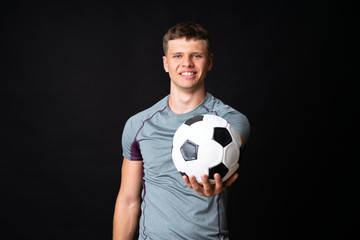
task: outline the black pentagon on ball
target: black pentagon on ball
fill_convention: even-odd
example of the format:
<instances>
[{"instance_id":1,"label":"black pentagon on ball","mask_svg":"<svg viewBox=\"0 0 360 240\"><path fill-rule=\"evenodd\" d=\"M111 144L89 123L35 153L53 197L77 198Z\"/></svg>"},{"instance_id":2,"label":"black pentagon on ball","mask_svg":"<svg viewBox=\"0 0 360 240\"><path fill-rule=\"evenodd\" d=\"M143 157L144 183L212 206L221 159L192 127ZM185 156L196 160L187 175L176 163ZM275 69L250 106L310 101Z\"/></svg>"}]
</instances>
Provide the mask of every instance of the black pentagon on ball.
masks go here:
<instances>
[{"instance_id":1,"label":"black pentagon on ball","mask_svg":"<svg viewBox=\"0 0 360 240\"><path fill-rule=\"evenodd\" d=\"M182 155L185 161L190 161L195 160L197 159L197 155L199 146L195 143L189 140L186 140L183 144L180 149Z\"/></svg>"},{"instance_id":2,"label":"black pentagon on ball","mask_svg":"<svg viewBox=\"0 0 360 240\"><path fill-rule=\"evenodd\" d=\"M214 140L224 147L225 147L232 142L232 138L229 132L226 128L219 127L215 127L214 129L213 140Z\"/></svg>"},{"instance_id":3,"label":"black pentagon on ball","mask_svg":"<svg viewBox=\"0 0 360 240\"><path fill-rule=\"evenodd\" d=\"M229 171L228 168L222 163L219 164L209 169L209 177L208 177L209 179L214 180L214 175L215 173L219 173L222 179Z\"/></svg>"},{"instance_id":4,"label":"black pentagon on ball","mask_svg":"<svg viewBox=\"0 0 360 240\"><path fill-rule=\"evenodd\" d=\"M192 124L203 120L204 116L202 115L198 115L196 116L195 116L191 118L184 122L186 123L183 123L189 126L193 125Z\"/></svg>"}]
</instances>

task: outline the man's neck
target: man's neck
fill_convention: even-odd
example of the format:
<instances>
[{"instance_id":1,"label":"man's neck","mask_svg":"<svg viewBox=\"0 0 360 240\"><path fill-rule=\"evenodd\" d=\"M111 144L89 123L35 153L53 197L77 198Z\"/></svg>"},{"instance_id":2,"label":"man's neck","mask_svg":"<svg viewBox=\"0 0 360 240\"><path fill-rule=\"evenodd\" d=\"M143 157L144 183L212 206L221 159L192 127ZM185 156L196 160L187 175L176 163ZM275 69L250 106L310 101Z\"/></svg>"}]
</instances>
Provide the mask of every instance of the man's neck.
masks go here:
<instances>
[{"instance_id":1,"label":"man's neck","mask_svg":"<svg viewBox=\"0 0 360 240\"><path fill-rule=\"evenodd\" d=\"M191 111L201 104L204 100L206 98L206 94L205 89L199 89L196 91L192 92L188 92L171 90L168 104L171 111L175 113L176 114L183 114Z\"/></svg>"}]
</instances>

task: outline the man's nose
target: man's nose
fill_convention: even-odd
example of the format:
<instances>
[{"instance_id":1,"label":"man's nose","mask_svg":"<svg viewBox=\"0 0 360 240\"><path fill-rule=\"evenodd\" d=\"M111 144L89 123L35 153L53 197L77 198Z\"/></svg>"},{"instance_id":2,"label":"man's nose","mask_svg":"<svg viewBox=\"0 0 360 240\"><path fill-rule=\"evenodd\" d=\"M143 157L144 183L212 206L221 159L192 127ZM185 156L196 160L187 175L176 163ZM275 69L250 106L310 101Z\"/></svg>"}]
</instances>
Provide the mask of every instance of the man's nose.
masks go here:
<instances>
[{"instance_id":1,"label":"man's nose","mask_svg":"<svg viewBox=\"0 0 360 240\"><path fill-rule=\"evenodd\" d=\"M193 67L193 62L191 56L187 56L183 58L183 62L182 63L183 67Z\"/></svg>"}]
</instances>

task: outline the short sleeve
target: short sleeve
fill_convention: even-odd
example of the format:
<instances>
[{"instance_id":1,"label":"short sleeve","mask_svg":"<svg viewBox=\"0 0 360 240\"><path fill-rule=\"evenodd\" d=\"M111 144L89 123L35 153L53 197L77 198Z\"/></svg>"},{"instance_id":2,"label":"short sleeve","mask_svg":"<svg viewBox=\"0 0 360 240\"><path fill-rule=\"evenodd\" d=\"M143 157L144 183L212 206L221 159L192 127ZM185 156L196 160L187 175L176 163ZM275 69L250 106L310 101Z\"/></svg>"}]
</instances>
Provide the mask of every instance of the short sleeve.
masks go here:
<instances>
[{"instance_id":1,"label":"short sleeve","mask_svg":"<svg viewBox=\"0 0 360 240\"><path fill-rule=\"evenodd\" d=\"M249 138L250 132L250 124L248 119L246 116L230 106L225 104L218 104L216 111L220 117L221 117L228 121L238 132L240 134L243 136L245 140L245 144L247 143ZM222 103L221 101L218 102Z\"/></svg>"},{"instance_id":2,"label":"short sleeve","mask_svg":"<svg viewBox=\"0 0 360 240\"><path fill-rule=\"evenodd\" d=\"M227 120L244 138L245 140L245 144L246 142L247 144L250 133L250 125L249 121L245 115L235 110L234 111L230 111L223 116L223 118Z\"/></svg>"},{"instance_id":3,"label":"short sleeve","mask_svg":"<svg viewBox=\"0 0 360 240\"><path fill-rule=\"evenodd\" d=\"M122 137L122 141L123 157L124 157L130 160L137 161L142 160L142 158L139 144L136 138L137 132L138 132L140 128L139 124L137 124L135 119L136 118L132 117L126 122L123 132Z\"/></svg>"}]
</instances>

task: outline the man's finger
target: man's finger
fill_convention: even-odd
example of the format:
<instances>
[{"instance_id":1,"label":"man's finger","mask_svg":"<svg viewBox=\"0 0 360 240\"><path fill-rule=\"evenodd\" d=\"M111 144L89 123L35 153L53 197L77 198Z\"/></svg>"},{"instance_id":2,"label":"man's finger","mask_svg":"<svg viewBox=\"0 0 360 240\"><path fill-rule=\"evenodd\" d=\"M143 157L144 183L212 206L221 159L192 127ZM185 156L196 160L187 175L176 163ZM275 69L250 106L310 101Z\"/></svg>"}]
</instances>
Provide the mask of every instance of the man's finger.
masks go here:
<instances>
[{"instance_id":1,"label":"man's finger","mask_svg":"<svg viewBox=\"0 0 360 240\"><path fill-rule=\"evenodd\" d=\"M190 183L192 187L196 192L200 193L202 192L201 189L202 191L202 186L200 186L200 185L197 181L195 177L195 176L192 175L188 178L190 179Z\"/></svg>"},{"instance_id":2,"label":"man's finger","mask_svg":"<svg viewBox=\"0 0 360 240\"><path fill-rule=\"evenodd\" d=\"M204 191L205 195L209 196L210 195L212 194L213 190L210 182L206 174L202 175L201 177L203 184Z\"/></svg>"},{"instance_id":3,"label":"man's finger","mask_svg":"<svg viewBox=\"0 0 360 240\"><path fill-rule=\"evenodd\" d=\"M214 173L215 185L222 185L223 184L221 178L220 174L216 173L215 175Z\"/></svg>"},{"instance_id":4,"label":"man's finger","mask_svg":"<svg viewBox=\"0 0 360 240\"><path fill-rule=\"evenodd\" d=\"M184 181L188 187L192 188L192 186L189 180L188 176L184 175L183 178Z\"/></svg>"},{"instance_id":5,"label":"man's finger","mask_svg":"<svg viewBox=\"0 0 360 240\"><path fill-rule=\"evenodd\" d=\"M224 185L221 178L220 174L216 173L214 176L215 182L215 193L217 194L221 192L224 188Z\"/></svg>"}]
</instances>

